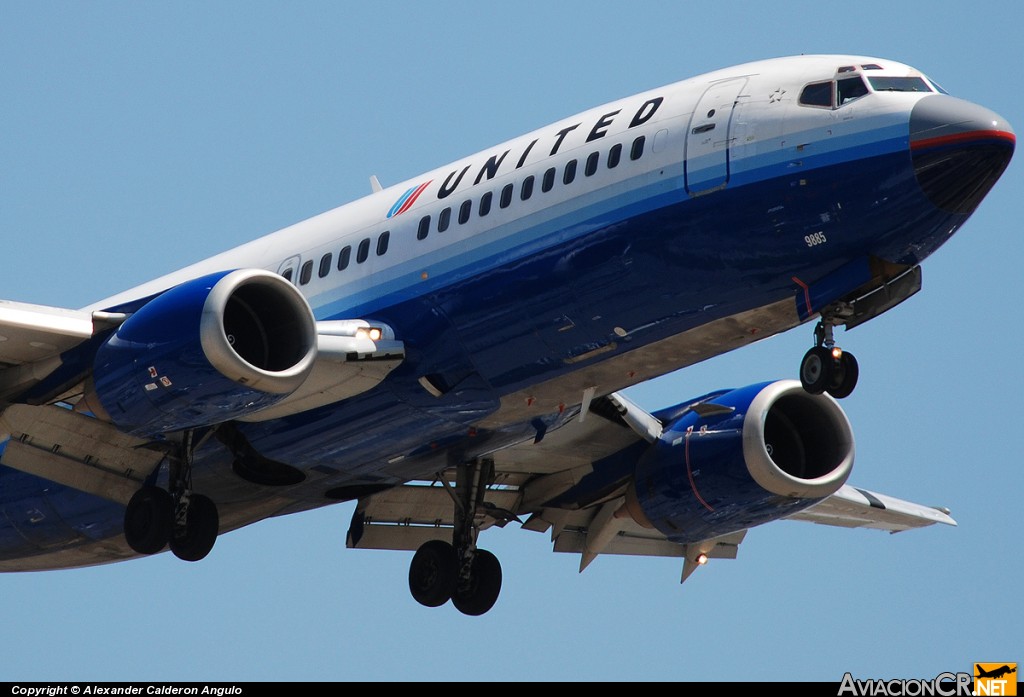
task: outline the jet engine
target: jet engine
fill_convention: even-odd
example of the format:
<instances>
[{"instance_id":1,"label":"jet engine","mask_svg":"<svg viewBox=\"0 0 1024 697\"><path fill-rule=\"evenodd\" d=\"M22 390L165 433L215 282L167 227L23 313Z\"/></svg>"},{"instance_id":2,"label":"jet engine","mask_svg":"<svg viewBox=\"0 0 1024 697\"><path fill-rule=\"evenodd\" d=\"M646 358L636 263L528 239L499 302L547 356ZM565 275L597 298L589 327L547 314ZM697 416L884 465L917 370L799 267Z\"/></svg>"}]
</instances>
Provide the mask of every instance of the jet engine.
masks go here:
<instances>
[{"instance_id":1,"label":"jet engine","mask_svg":"<svg viewBox=\"0 0 1024 697\"><path fill-rule=\"evenodd\" d=\"M297 389L308 377L317 355L316 323L308 303L294 286L276 274L256 269L244 269L214 274L183 283L155 297L133 314L99 347L94 360L93 387L85 406L128 433L144 436L223 422L273 405Z\"/></svg>"},{"instance_id":2,"label":"jet engine","mask_svg":"<svg viewBox=\"0 0 1024 697\"><path fill-rule=\"evenodd\" d=\"M688 405L669 422L658 439L638 461L626 498L626 511L641 525L657 529L675 542L690 543L710 539L794 514L839 490L849 476L854 458L854 441L850 424L838 404L828 395L809 395L797 381L779 381L718 393Z\"/></svg>"}]
</instances>

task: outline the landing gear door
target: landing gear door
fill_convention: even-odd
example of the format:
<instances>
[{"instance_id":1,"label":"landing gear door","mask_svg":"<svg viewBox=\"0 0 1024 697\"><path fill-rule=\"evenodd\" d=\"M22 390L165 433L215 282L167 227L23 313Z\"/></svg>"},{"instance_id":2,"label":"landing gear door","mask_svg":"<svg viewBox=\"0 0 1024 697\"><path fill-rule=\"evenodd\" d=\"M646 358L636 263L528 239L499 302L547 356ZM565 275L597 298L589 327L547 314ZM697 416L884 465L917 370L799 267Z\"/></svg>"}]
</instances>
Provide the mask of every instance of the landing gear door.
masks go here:
<instances>
[{"instance_id":1,"label":"landing gear door","mask_svg":"<svg viewBox=\"0 0 1024 697\"><path fill-rule=\"evenodd\" d=\"M684 169L687 192L692 196L704 194L725 187L729 179L729 153L733 138L731 131L733 113L738 99L747 81L746 77L731 79L713 84L707 88L694 110L687 133Z\"/></svg>"}]
</instances>

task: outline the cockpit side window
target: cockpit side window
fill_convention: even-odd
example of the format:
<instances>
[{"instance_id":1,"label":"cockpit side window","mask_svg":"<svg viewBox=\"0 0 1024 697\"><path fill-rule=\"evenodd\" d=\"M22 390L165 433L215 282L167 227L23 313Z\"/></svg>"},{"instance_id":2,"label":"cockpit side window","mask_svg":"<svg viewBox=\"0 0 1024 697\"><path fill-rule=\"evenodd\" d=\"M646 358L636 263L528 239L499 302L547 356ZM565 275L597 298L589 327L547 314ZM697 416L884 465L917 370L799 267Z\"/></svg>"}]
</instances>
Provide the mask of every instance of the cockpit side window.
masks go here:
<instances>
[{"instance_id":1,"label":"cockpit side window","mask_svg":"<svg viewBox=\"0 0 1024 697\"><path fill-rule=\"evenodd\" d=\"M845 104L869 93L866 85L862 77L856 76L844 78L837 80L837 105L841 107Z\"/></svg>"},{"instance_id":2,"label":"cockpit side window","mask_svg":"<svg viewBox=\"0 0 1024 697\"><path fill-rule=\"evenodd\" d=\"M799 104L809 106L813 106L831 108L832 104L832 81L826 81L828 82L814 83L805 86L801 93L799 100Z\"/></svg>"}]
</instances>

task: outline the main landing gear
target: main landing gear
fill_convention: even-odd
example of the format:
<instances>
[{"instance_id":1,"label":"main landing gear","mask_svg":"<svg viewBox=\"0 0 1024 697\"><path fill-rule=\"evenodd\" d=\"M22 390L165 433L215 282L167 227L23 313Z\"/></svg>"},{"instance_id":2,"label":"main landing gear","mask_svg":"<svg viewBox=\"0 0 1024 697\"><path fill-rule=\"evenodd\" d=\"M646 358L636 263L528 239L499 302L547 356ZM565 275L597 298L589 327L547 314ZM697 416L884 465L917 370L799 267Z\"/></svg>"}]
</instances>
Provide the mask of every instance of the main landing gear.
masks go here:
<instances>
[{"instance_id":1,"label":"main landing gear","mask_svg":"<svg viewBox=\"0 0 1024 697\"><path fill-rule=\"evenodd\" d=\"M219 517L216 505L210 498L192 492L191 471L192 467L193 435L190 430L185 435L176 455L170 459L170 491L151 485L144 486L133 495L126 508L124 520L124 534L129 546L136 552L149 555L159 552L169 545L176 557L188 561L197 561L206 557L213 547L219 531Z\"/></svg>"},{"instance_id":2,"label":"main landing gear","mask_svg":"<svg viewBox=\"0 0 1024 697\"><path fill-rule=\"evenodd\" d=\"M475 462L459 466L454 491L442 476L440 480L454 500L455 508L453 544L440 540L431 540L421 545L414 556L409 569L409 588L416 602L429 607L438 607L450 600L457 609L464 614L474 616L485 614L495 603L500 592L502 576L500 563L492 553L475 547L479 531L477 513L484 510L483 501L488 479L493 475L493 464L488 462Z\"/></svg>"},{"instance_id":3,"label":"main landing gear","mask_svg":"<svg viewBox=\"0 0 1024 697\"><path fill-rule=\"evenodd\" d=\"M858 363L852 354L844 351L835 344L833 333L835 322L833 317L823 315L823 319L816 326L814 331L815 346L806 353L801 362L800 369L800 379L805 390L812 394L821 394L826 392L838 399L844 398L850 395L856 386L859 375Z\"/></svg>"}]
</instances>

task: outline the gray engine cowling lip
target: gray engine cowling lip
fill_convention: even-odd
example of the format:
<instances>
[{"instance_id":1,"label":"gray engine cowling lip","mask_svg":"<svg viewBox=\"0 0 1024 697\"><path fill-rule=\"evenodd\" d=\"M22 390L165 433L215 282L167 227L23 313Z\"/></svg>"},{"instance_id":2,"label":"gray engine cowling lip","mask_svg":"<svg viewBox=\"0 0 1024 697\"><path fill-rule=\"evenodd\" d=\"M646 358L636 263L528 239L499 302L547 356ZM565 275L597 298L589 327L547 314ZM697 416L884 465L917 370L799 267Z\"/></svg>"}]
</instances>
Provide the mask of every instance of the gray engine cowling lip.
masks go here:
<instances>
[{"instance_id":1,"label":"gray engine cowling lip","mask_svg":"<svg viewBox=\"0 0 1024 697\"><path fill-rule=\"evenodd\" d=\"M277 394L288 394L296 390L309 376L317 357L316 323L311 308L303 295L288 281L276 274L260 269L241 269L227 274L214 285L205 302L200 320L200 339L203 350L211 365L228 379L256 390ZM231 345L223 328L223 315L230 296L240 287L253 284L265 286L279 293L300 319L303 344L308 347L301 359L289 368L279 371L267 371L251 364L240 356Z\"/></svg>"},{"instance_id":2,"label":"gray engine cowling lip","mask_svg":"<svg viewBox=\"0 0 1024 697\"><path fill-rule=\"evenodd\" d=\"M855 447L852 429L848 419L836 400L827 394L811 395L805 391L798 380L782 380L766 386L751 402L743 427L743 450L748 472L755 481L766 490L779 495L800 498L824 498L834 493L845 483L851 473L855 455ZM788 474L775 464L765 446L765 425L768 412L772 405L784 396L792 396L813 402L824 411L835 433L837 444L845 454L839 463L828 474L812 479L801 479Z\"/></svg>"}]
</instances>

